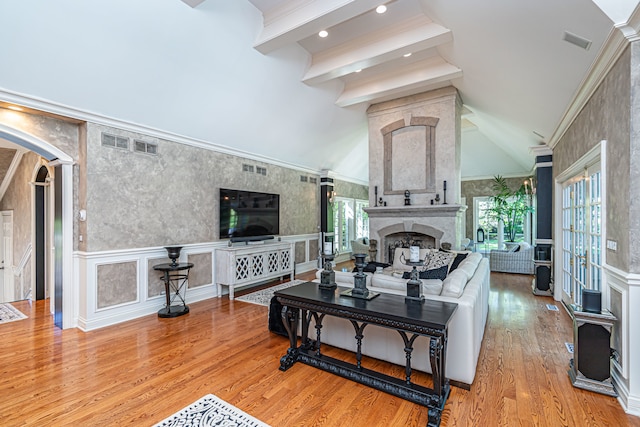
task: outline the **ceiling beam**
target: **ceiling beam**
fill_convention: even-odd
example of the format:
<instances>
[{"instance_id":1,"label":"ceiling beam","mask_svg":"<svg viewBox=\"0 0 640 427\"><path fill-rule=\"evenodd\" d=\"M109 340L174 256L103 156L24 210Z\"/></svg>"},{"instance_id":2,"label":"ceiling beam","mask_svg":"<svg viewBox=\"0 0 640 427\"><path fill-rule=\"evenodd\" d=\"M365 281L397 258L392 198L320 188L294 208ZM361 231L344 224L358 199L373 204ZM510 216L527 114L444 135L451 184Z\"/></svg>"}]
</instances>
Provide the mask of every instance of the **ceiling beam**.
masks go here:
<instances>
[{"instance_id":1,"label":"ceiling beam","mask_svg":"<svg viewBox=\"0 0 640 427\"><path fill-rule=\"evenodd\" d=\"M281 9L268 11L263 13L263 28L254 45L255 49L262 53L266 54L284 46L291 44L317 33L321 30L329 28L373 9L380 4L380 0L315 0L302 3L297 3L294 9Z\"/></svg>"},{"instance_id":2,"label":"ceiling beam","mask_svg":"<svg viewBox=\"0 0 640 427\"><path fill-rule=\"evenodd\" d=\"M401 71L395 70L377 76L373 79L346 85L344 90L336 102L338 106L344 107L366 102L378 102L391 97L402 96L409 90L414 91L420 88L430 89L450 84L450 80L462 77L462 70L438 57L413 63Z\"/></svg>"},{"instance_id":3,"label":"ceiling beam","mask_svg":"<svg viewBox=\"0 0 640 427\"><path fill-rule=\"evenodd\" d=\"M206 0L180 0L182 1L186 4L193 8L197 7L197 6L205 1Z\"/></svg>"},{"instance_id":4,"label":"ceiling beam","mask_svg":"<svg viewBox=\"0 0 640 427\"><path fill-rule=\"evenodd\" d=\"M302 80L308 84L318 84L336 78L392 60L401 58L403 54L433 48L453 40L451 31L430 21L425 17L418 17L348 42L314 55L312 59L312 64Z\"/></svg>"}]
</instances>

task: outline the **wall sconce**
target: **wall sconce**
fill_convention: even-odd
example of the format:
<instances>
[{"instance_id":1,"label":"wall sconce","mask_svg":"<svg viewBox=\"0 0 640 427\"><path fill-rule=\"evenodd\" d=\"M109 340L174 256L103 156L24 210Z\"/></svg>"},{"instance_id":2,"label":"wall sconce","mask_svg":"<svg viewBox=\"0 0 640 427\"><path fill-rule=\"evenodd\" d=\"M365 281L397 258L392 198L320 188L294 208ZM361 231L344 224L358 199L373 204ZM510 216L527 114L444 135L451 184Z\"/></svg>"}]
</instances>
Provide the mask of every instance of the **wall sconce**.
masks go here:
<instances>
[{"instance_id":1,"label":"wall sconce","mask_svg":"<svg viewBox=\"0 0 640 427\"><path fill-rule=\"evenodd\" d=\"M530 195L535 195L536 193L536 189L534 185L534 182L533 177L529 177L531 178L525 179L524 184L525 194Z\"/></svg>"},{"instance_id":2,"label":"wall sconce","mask_svg":"<svg viewBox=\"0 0 640 427\"><path fill-rule=\"evenodd\" d=\"M334 201L335 195L336 197L336 193L335 191L332 191L328 192L328 199L329 203L333 203Z\"/></svg>"}]
</instances>

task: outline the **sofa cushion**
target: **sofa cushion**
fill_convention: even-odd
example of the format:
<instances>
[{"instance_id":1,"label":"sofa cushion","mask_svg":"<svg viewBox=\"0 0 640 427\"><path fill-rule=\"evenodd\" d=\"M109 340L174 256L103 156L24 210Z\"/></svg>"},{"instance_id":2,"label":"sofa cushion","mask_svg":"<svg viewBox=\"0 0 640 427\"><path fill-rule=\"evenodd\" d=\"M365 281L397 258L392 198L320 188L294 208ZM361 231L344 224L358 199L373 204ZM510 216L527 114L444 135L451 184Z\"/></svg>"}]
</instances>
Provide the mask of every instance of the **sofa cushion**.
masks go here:
<instances>
[{"instance_id":1,"label":"sofa cushion","mask_svg":"<svg viewBox=\"0 0 640 427\"><path fill-rule=\"evenodd\" d=\"M460 263L458 267L455 271L463 271L466 275L469 280L474 275L477 268L479 264L482 259L482 255L479 253L471 253Z\"/></svg>"},{"instance_id":2,"label":"sofa cushion","mask_svg":"<svg viewBox=\"0 0 640 427\"><path fill-rule=\"evenodd\" d=\"M468 281L467 275L459 269L457 269L449 274L443 282L442 287L441 296L446 296L455 298L459 298L461 296Z\"/></svg>"},{"instance_id":3,"label":"sofa cushion","mask_svg":"<svg viewBox=\"0 0 640 427\"><path fill-rule=\"evenodd\" d=\"M438 279L421 279L422 283L422 293L429 295L440 295L442 290L443 285L443 281Z\"/></svg>"},{"instance_id":4,"label":"sofa cushion","mask_svg":"<svg viewBox=\"0 0 640 427\"><path fill-rule=\"evenodd\" d=\"M401 277L396 277L384 274L374 274L371 285L374 290L383 292L388 291L396 291L397 293L406 294L407 287L406 286L407 281ZM421 279L422 285L422 293L432 295L440 295L442 288L442 280L438 279Z\"/></svg>"}]
</instances>

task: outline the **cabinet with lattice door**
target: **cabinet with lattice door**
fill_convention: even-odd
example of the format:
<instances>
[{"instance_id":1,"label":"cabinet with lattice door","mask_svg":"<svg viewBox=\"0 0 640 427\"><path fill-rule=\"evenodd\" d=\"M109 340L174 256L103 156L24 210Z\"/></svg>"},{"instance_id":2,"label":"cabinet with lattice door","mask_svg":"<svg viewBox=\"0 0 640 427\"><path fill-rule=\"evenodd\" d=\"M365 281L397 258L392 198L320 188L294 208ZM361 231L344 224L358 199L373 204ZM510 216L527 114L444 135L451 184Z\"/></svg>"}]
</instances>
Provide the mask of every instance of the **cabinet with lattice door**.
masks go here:
<instances>
[{"instance_id":1,"label":"cabinet with lattice door","mask_svg":"<svg viewBox=\"0 0 640 427\"><path fill-rule=\"evenodd\" d=\"M233 301L235 288L253 285L271 279L288 276L293 280L294 272L293 243L285 242L235 246L216 249L216 269L215 273L218 297L222 297L223 286L227 286L229 290L229 298Z\"/></svg>"}]
</instances>

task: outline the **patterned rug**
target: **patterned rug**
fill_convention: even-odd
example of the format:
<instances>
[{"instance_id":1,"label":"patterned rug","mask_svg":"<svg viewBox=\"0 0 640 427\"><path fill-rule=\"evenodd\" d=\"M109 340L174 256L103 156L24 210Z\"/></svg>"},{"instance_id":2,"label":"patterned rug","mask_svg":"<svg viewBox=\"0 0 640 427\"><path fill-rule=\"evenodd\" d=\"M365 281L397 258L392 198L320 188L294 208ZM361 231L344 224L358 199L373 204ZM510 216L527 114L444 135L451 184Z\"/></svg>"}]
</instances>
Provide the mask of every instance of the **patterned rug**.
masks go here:
<instances>
[{"instance_id":1,"label":"patterned rug","mask_svg":"<svg viewBox=\"0 0 640 427\"><path fill-rule=\"evenodd\" d=\"M230 404L212 394L208 394L186 408L155 425L154 427L262 427L269 427L269 426Z\"/></svg>"},{"instance_id":2,"label":"patterned rug","mask_svg":"<svg viewBox=\"0 0 640 427\"><path fill-rule=\"evenodd\" d=\"M239 297L234 298L241 301L265 306L268 306L275 291L284 289L306 282L303 280L296 280L284 283L271 287L267 288L248 294Z\"/></svg>"},{"instance_id":3,"label":"patterned rug","mask_svg":"<svg viewBox=\"0 0 640 427\"><path fill-rule=\"evenodd\" d=\"M8 303L0 303L0 323L5 323L20 320L27 318L28 317Z\"/></svg>"}]
</instances>

